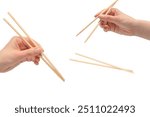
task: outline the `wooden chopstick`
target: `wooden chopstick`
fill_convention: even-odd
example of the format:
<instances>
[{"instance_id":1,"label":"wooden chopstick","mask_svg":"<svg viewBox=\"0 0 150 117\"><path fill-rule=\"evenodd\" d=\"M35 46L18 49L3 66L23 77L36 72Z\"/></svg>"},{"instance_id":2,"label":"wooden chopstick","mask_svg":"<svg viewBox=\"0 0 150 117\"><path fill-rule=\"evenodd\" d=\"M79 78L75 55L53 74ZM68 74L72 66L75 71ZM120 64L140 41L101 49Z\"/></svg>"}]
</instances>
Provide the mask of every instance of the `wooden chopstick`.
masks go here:
<instances>
[{"instance_id":1,"label":"wooden chopstick","mask_svg":"<svg viewBox=\"0 0 150 117\"><path fill-rule=\"evenodd\" d=\"M110 67L112 66L103 65L96 63L88 62L81 60L71 59L69 60L82 63L94 65L98 66L111 68L116 69L118 68Z\"/></svg>"},{"instance_id":2,"label":"wooden chopstick","mask_svg":"<svg viewBox=\"0 0 150 117\"><path fill-rule=\"evenodd\" d=\"M16 32L19 36L19 38L20 36L22 40L23 39L27 44L30 48L32 47L29 42L25 39L24 38L12 25L4 18L3 20Z\"/></svg>"},{"instance_id":3,"label":"wooden chopstick","mask_svg":"<svg viewBox=\"0 0 150 117\"><path fill-rule=\"evenodd\" d=\"M87 42L94 32L95 32L99 25L99 22L91 32L84 42L85 44Z\"/></svg>"},{"instance_id":4,"label":"wooden chopstick","mask_svg":"<svg viewBox=\"0 0 150 117\"><path fill-rule=\"evenodd\" d=\"M92 35L96 30L98 28L100 20L98 23L91 32L84 42L85 44L87 42ZM111 7L106 11L107 10L103 11L107 13L104 15L108 15L109 11L110 13ZM106 23L106 22L105 21L105 23Z\"/></svg>"},{"instance_id":5,"label":"wooden chopstick","mask_svg":"<svg viewBox=\"0 0 150 117\"><path fill-rule=\"evenodd\" d=\"M71 61L83 63L93 65L104 67L109 68L120 70L132 73L134 72L131 70L121 68L117 68L110 66L100 64L96 63L88 62L80 60L72 59L70 59Z\"/></svg>"},{"instance_id":6,"label":"wooden chopstick","mask_svg":"<svg viewBox=\"0 0 150 117\"><path fill-rule=\"evenodd\" d=\"M86 58L90 60L92 60L96 62L104 64L108 66L110 66L114 68L120 69L120 67L114 65L101 61L94 58L89 57L78 53L76 53L76 55ZM122 68L121 67L121 69L122 69Z\"/></svg>"},{"instance_id":7,"label":"wooden chopstick","mask_svg":"<svg viewBox=\"0 0 150 117\"><path fill-rule=\"evenodd\" d=\"M61 74L52 63L51 61L50 63L50 61L43 52L41 57L44 62L53 70L53 73L54 71L56 75L63 81L65 81L65 80Z\"/></svg>"},{"instance_id":8,"label":"wooden chopstick","mask_svg":"<svg viewBox=\"0 0 150 117\"><path fill-rule=\"evenodd\" d=\"M55 66L52 63L44 53L42 53L42 57L41 57L43 61L45 61L45 63L49 63L47 64L51 69L53 69L53 71L55 71L57 74L63 80L65 79L62 76L58 71ZM24 33L30 41L31 42L33 43L33 45L38 46L37 44L32 41L32 39L30 38L29 34L24 29L23 27L21 26L16 19L12 16L12 14L8 12L8 14L18 26ZM44 59L46 59L46 61ZM46 61L48 61L46 62Z\"/></svg>"},{"instance_id":9,"label":"wooden chopstick","mask_svg":"<svg viewBox=\"0 0 150 117\"><path fill-rule=\"evenodd\" d=\"M36 46L39 46L37 44L33 42L29 35L19 23L12 15L12 14L8 12L8 14L18 26L24 33L30 41L31 42ZM51 61L47 58L49 57L46 57L46 56L43 52L42 54L47 61L55 68Z\"/></svg>"},{"instance_id":10,"label":"wooden chopstick","mask_svg":"<svg viewBox=\"0 0 150 117\"><path fill-rule=\"evenodd\" d=\"M78 32L76 36L80 35L85 29L86 29L99 18L97 17L92 21L79 32Z\"/></svg>"},{"instance_id":11,"label":"wooden chopstick","mask_svg":"<svg viewBox=\"0 0 150 117\"><path fill-rule=\"evenodd\" d=\"M122 68L108 63L98 60L95 59L81 54L76 53L76 55L86 58L95 62L96 62L96 63L84 61L82 60L71 59L69 60L82 63L89 64L98 66L105 67L115 69L124 71L128 72L133 73L133 71L128 69Z\"/></svg>"},{"instance_id":12,"label":"wooden chopstick","mask_svg":"<svg viewBox=\"0 0 150 117\"><path fill-rule=\"evenodd\" d=\"M83 31L87 28L98 19L98 16L86 26L78 33L77 34L76 36L80 35ZM111 4L105 11L105 12L109 10L108 9L112 8L118 1L119 0L117 0Z\"/></svg>"},{"instance_id":13,"label":"wooden chopstick","mask_svg":"<svg viewBox=\"0 0 150 117\"><path fill-rule=\"evenodd\" d=\"M54 71L57 76L59 76L60 79L64 81L65 81L63 77L52 63L44 53L42 53L41 59ZM37 46L32 40L28 34L21 26L17 21L11 14L12 13L8 13L8 14L12 19L24 33L30 41L31 42L36 46ZM4 18L4 21L17 33L20 37L21 38L25 41L30 48L32 48L32 46L18 31Z\"/></svg>"},{"instance_id":14,"label":"wooden chopstick","mask_svg":"<svg viewBox=\"0 0 150 117\"><path fill-rule=\"evenodd\" d=\"M102 15L105 11L106 12L105 15L109 15L108 14L113 6L115 5L118 0L117 0L111 4L108 8L101 13ZM98 28L100 20L97 25L95 27L91 32L87 38L84 43L86 43L92 35L96 30ZM98 17L94 18L97 19L97 18ZM106 23L106 22L105 21L105 23Z\"/></svg>"},{"instance_id":15,"label":"wooden chopstick","mask_svg":"<svg viewBox=\"0 0 150 117\"><path fill-rule=\"evenodd\" d=\"M43 52L42 55L48 62L48 64L49 62L52 68L54 72L55 71L58 76L64 81L65 81L65 80L61 74L53 64Z\"/></svg>"}]
</instances>

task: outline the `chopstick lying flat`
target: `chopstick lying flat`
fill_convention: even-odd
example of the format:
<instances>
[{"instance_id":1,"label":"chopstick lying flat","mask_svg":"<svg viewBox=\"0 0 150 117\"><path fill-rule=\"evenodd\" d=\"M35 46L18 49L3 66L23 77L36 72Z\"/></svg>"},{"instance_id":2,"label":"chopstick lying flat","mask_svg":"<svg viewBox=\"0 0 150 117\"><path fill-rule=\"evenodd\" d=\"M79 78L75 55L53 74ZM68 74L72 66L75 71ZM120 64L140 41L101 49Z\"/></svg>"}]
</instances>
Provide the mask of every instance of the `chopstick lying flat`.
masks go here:
<instances>
[{"instance_id":1,"label":"chopstick lying flat","mask_svg":"<svg viewBox=\"0 0 150 117\"><path fill-rule=\"evenodd\" d=\"M117 69L118 70L126 71L127 72L133 73L133 71L128 69L123 68L102 61L104 61L97 60L93 58L84 55L76 53L76 55L78 55L78 56L88 59L89 60L93 61L93 62L87 62L87 61L83 61L83 60L70 59L71 61L80 62L80 63L91 64L91 65L101 66L101 67L107 67L107 68ZM94 63L95 62L95 63Z\"/></svg>"},{"instance_id":2,"label":"chopstick lying flat","mask_svg":"<svg viewBox=\"0 0 150 117\"><path fill-rule=\"evenodd\" d=\"M101 14L103 14L104 12L106 16L110 11L113 6L119 1L117 0L115 1L108 7L106 7L108 8L104 10ZM80 35L85 29L86 29L99 18L98 16L86 26L78 33L77 34L76 36ZM99 24L100 23L98 23L89 35L85 41L85 44L87 42L89 38L90 38L97 28ZM107 13L105 13L105 12L106 12Z\"/></svg>"},{"instance_id":3,"label":"chopstick lying flat","mask_svg":"<svg viewBox=\"0 0 150 117\"><path fill-rule=\"evenodd\" d=\"M54 73L55 71L55 73L62 81L66 81L65 80L58 70L56 68L44 53L42 53L41 59L51 68ZM21 26L17 21L12 15L12 14L8 12L8 14L11 18L17 25L26 36L33 45L38 46L35 42L34 43L28 34ZM4 18L3 20L20 36L20 38L24 40L24 43L25 41L27 45L31 48L34 47L26 40L27 39L23 37L11 24L12 23L7 22L9 21Z\"/></svg>"}]
</instances>

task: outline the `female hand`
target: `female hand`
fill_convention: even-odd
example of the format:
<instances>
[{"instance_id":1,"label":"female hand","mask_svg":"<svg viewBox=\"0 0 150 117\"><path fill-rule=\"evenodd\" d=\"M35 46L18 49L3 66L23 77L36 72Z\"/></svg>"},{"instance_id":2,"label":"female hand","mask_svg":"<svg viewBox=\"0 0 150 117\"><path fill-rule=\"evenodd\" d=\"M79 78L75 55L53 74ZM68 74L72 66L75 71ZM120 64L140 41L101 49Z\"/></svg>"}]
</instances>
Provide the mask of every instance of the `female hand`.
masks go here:
<instances>
[{"instance_id":1,"label":"female hand","mask_svg":"<svg viewBox=\"0 0 150 117\"><path fill-rule=\"evenodd\" d=\"M123 13L117 9L114 8L113 7L107 15L105 15L106 11L105 13L104 10L99 13L95 15L95 17L99 17L100 19L100 23L99 23L102 28L103 28L105 32L110 31L121 34L125 35L129 35L130 36L135 35L136 20L133 18Z\"/></svg>"},{"instance_id":2,"label":"female hand","mask_svg":"<svg viewBox=\"0 0 150 117\"><path fill-rule=\"evenodd\" d=\"M34 46L33 48L29 48L28 46L21 38L17 37L13 37L8 43L0 52L0 72L6 72L14 68L20 64L21 63L27 61L32 61L37 65L39 64L41 53L42 55L43 50L42 48L38 46L39 47L35 47L35 46L32 42L28 41L32 46Z\"/></svg>"}]
</instances>

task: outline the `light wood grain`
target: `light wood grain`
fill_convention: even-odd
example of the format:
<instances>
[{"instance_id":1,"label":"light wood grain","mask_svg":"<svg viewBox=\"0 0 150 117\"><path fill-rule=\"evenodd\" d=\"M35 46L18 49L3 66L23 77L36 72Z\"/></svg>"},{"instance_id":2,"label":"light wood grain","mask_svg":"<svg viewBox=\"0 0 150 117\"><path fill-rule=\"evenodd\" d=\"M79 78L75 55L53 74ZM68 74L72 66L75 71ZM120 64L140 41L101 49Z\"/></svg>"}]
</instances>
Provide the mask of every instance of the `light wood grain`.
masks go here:
<instances>
[{"instance_id":1,"label":"light wood grain","mask_svg":"<svg viewBox=\"0 0 150 117\"><path fill-rule=\"evenodd\" d=\"M82 63L94 65L104 67L115 69L124 71L128 72L133 73L133 70L128 69L113 65L102 61L98 60L94 58L89 57L78 53L75 54L81 57L85 58L91 61L91 62L83 60L71 59L69 60Z\"/></svg>"}]
</instances>

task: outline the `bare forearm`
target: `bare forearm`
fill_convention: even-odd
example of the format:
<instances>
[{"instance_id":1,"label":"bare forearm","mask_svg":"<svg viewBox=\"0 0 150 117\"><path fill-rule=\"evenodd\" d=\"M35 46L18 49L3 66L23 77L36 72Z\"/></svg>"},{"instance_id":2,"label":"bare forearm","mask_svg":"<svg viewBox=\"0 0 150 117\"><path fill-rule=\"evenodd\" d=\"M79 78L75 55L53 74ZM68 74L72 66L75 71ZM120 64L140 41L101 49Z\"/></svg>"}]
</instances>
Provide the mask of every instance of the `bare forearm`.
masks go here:
<instances>
[{"instance_id":1,"label":"bare forearm","mask_svg":"<svg viewBox=\"0 0 150 117\"><path fill-rule=\"evenodd\" d=\"M137 36L150 40L150 21L138 20L136 20L136 26L134 27L135 29L135 36Z\"/></svg>"},{"instance_id":2,"label":"bare forearm","mask_svg":"<svg viewBox=\"0 0 150 117\"><path fill-rule=\"evenodd\" d=\"M1 53L1 49L0 51L0 74L2 71L3 65L2 64L2 60Z\"/></svg>"}]
</instances>

